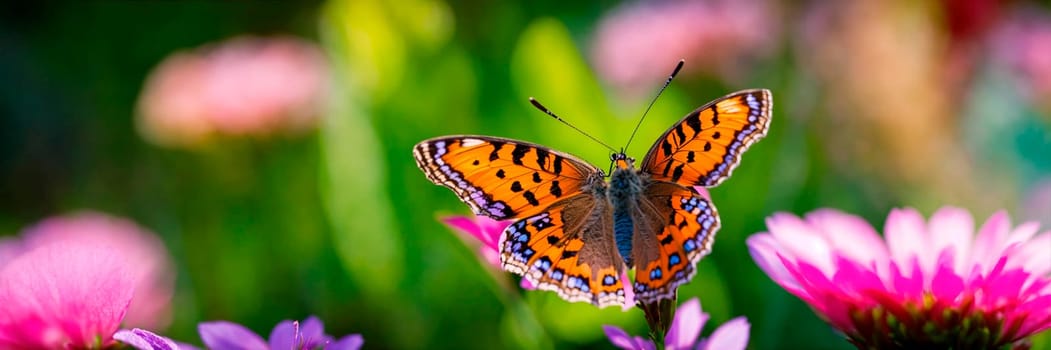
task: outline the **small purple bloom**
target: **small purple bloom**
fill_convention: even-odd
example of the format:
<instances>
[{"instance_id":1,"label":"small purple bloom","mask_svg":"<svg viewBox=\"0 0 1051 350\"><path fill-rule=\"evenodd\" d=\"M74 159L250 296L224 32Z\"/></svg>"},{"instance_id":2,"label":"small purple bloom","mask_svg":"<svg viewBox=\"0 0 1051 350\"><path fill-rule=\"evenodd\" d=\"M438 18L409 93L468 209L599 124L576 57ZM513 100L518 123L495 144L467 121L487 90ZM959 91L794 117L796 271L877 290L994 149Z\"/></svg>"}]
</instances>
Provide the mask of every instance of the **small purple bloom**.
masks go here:
<instances>
[{"instance_id":1,"label":"small purple bloom","mask_svg":"<svg viewBox=\"0 0 1051 350\"><path fill-rule=\"evenodd\" d=\"M336 350L359 350L364 342L362 336L357 334L346 336L337 340L324 333L324 325L317 317L311 316L301 324L297 321L285 320L276 325L270 334L268 341L245 327L235 323L226 321L203 322L198 325L199 334L208 349L217 350L313 350L317 349ZM196 350L193 346L176 343L169 339L141 329L120 330L113 338L141 350Z\"/></svg>"},{"instance_id":2,"label":"small purple bloom","mask_svg":"<svg viewBox=\"0 0 1051 350\"><path fill-rule=\"evenodd\" d=\"M218 350L285 349L308 350L316 349L341 350L357 350L363 345L363 338L359 335L350 335L333 342L333 337L324 333L324 325L318 318L311 316L301 324L297 321L285 320L278 324L272 331L269 337L269 345L260 337L246 328L237 324L225 321L207 322L199 324L198 329L202 340L209 349Z\"/></svg>"},{"instance_id":3,"label":"small purple bloom","mask_svg":"<svg viewBox=\"0 0 1051 350\"><path fill-rule=\"evenodd\" d=\"M701 305L697 298L693 298L679 306L673 319L672 324L665 337L665 349L671 350L688 349L706 350L711 349L743 350L747 346L750 325L744 317L738 317L724 324L715 330L709 338L698 341L698 337L709 317L708 314L702 312ZM632 337L621 329L614 326L605 325L604 330L612 344L622 349L635 350L651 350L656 349L656 345L650 340L640 337Z\"/></svg>"},{"instance_id":4,"label":"small purple bloom","mask_svg":"<svg viewBox=\"0 0 1051 350\"><path fill-rule=\"evenodd\" d=\"M197 348L190 345L177 343L167 338L143 329L136 328L129 330L121 330L115 333L112 338L137 349L146 350L196 350Z\"/></svg>"}]
</instances>

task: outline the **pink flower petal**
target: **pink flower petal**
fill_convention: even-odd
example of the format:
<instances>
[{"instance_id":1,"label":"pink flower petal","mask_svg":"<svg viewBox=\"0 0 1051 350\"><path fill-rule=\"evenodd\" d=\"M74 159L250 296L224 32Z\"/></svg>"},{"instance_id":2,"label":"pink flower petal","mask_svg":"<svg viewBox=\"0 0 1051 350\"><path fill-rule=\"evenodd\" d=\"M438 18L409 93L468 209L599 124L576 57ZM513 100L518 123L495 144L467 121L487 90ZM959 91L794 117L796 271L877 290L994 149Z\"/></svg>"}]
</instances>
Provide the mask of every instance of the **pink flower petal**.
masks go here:
<instances>
[{"instance_id":1,"label":"pink flower petal","mask_svg":"<svg viewBox=\"0 0 1051 350\"><path fill-rule=\"evenodd\" d=\"M833 266L831 260L831 249L823 236L815 231L811 226L801 219L793 215L785 213L777 213L767 219L767 224L770 234L776 238L782 249L780 253L801 260L806 260L831 277L833 271Z\"/></svg>"},{"instance_id":2,"label":"pink flower petal","mask_svg":"<svg viewBox=\"0 0 1051 350\"><path fill-rule=\"evenodd\" d=\"M498 221L482 216L469 217L463 216L451 216L442 218L441 221L456 231L464 234L482 243L479 249L479 253L484 261L490 265L500 268L499 242L502 236L502 233L508 224L508 221Z\"/></svg>"},{"instance_id":3,"label":"pink flower petal","mask_svg":"<svg viewBox=\"0 0 1051 350\"><path fill-rule=\"evenodd\" d=\"M914 259L925 257L929 247L926 225L921 215L912 208L893 209L887 219L884 230L887 243L893 260L899 266L912 266ZM919 260L920 266L923 266L923 262Z\"/></svg>"},{"instance_id":4,"label":"pink flower petal","mask_svg":"<svg viewBox=\"0 0 1051 350\"><path fill-rule=\"evenodd\" d=\"M948 302L955 302L963 291L964 287L963 279L956 272L950 262L953 261L951 257L952 251L950 250L945 252L946 256L944 264L940 264L932 279L931 292L937 300Z\"/></svg>"},{"instance_id":5,"label":"pink flower petal","mask_svg":"<svg viewBox=\"0 0 1051 350\"><path fill-rule=\"evenodd\" d=\"M714 350L742 350L746 348L748 343L749 337L750 325L745 317L738 317L725 323L715 330L709 338L704 343L699 345L697 349Z\"/></svg>"},{"instance_id":6,"label":"pink flower petal","mask_svg":"<svg viewBox=\"0 0 1051 350\"><path fill-rule=\"evenodd\" d=\"M136 281L126 267L127 263L119 252L108 246L84 241L55 242L18 256L0 271L0 314L0 348L43 348L88 347L100 340L103 345L112 343L112 336L117 330L132 298Z\"/></svg>"},{"instance_id":7,"label":"pink flower petal","mask_svg":"<svg viewBox=\"0 0 1051 350\"><path fill-rule=\"evenodd\" d=\"M153 233L129 220L91 211L82 211L66 215L52 217L26 229L22 233L25 249L30 249L60 241L77 240L100 243L114 247L129 263L127 269L138 283L135 287L135 293L124 320L124 326L147 328L163 328L170 322L171 300L174 291L175 275L172 261L163 242Z\"/></svg>"},{"instance_id":8,"label":"pink flower petal","mask_svg":"<svg viewBox=\"0 0 1051 350\"><path fill-rule=\"evenodd\" d=\"M835 261L838 268L836 273L833 277L833 283L845 289L848 289L854 292L869 290L884 290L886 287L878 274L851 260L840 257Z\"/></svg>"},{"instance_id":9,"label":"pink flower petal","mask_svg":"<svg viewBox=\"0 0 1051 350\"><path fill-rule=\"evenodd\" d=\"M800 289L799 284L778 257L778 253L781 249L779 242L774 236L764 232L749 237L746 241L751 256L758 266L777 283L787 288Z\"/></svg>"},{"instance_id":10,"label":"pink flower petal","mask_svg":"<svg viewBox=\"0 0 1051 350\"><path fill-rule=\"evenodd\" d=\"M634 308L637 302L635 296L632 286L629 284L625 283L624 287L625 297L625 301L622 307L622 311L628 311ZM620 280L622 281L630 281L626 271L621 273Z\"/></svg>"},{"instance_id":11,"label":"pink flower petal","mask_svg":"<svg viewBox=\"0 0 1051 350\"><path fill-rule=\"evenodd\" d=\"M889 254L885 243L873 227L859 217L842 213L838 211L829 209L820 209L806 215L806 221L824 237L838 254L861 263L880 262L886 261Z\"/></svg>"},{"instance_id":12,"label":"pink flower petal","mask_svg":"<svg viewBox=\"0 0 1051 350\"><path fill-rule=\"evenodd\" d=\"M1003 248L1003 243L1010 230L1010 220L1006 212L1000 211L993 214L983 225L979 230L974 246L974 250L972 254L971 264L980 268L980 271L985 272L989 271L996 263Z\"/></svg>"},{"instance_id":13,"label":"pink flower petal","mask_svg":"<svg viewBox=\"0 0 1051 350\"><path fill-rule=\"evenodd\" d=\"M933 214L929 221L929 227L932 249L928 252L936 255L951 246L955 252L954 259L949 263L954 272L958 274L966 273L966 257L970 255L971 244L974 240L974 224L972 216L965 210L953 207L944 207Z\"/></svg>"},{"instance_id":14,"label":"pink flower petal","mask_svg":"<svg viewBox=\"0 0 1051 350\"><path fill-rule=\"evenodd\" d=\"M1013 266L1021 268L1036 276L1048 276L1051 272L1051 240L1051 231L1045 231L1020 246L1012 255Z\"/></svg>"}]
</instances>

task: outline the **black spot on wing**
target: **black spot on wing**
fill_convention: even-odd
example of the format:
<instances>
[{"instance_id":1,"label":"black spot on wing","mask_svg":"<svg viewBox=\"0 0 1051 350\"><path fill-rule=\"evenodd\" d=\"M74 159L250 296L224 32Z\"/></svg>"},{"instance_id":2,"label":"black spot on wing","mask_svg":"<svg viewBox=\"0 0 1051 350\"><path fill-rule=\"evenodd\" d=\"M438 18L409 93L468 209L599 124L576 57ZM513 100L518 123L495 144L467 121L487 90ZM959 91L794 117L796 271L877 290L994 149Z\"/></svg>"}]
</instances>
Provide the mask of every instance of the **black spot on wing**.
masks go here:
<instances>
[{"instance_id":1,"label":"black spot on wing","mask_svg":"<svg viewBox=\"0 0 1051 350\"><path fill-rule=\"evenodd\" d=\"M579 251L572 250L568 250L568 249L563 251L561 257L563 258L561 259L566 259L571 258L577 255Z\"/></svg>"},{"instance_id":2,"label":"black spot on wing","mask_svg":"<svg viewBox=\"0 0 1051 350\"><path fill-rule=\"evenodd\" d=\"M536 148L538 149L535 149L537 160L537 165L542 169L547 169L546 162L549 155L549 151L546 150L541 148Z\"/></svg>"},{"instance_id":3,"label":"black spot on wing","mask_svg":"<svg viewBox=\"0 0 1051 350\"><path fill-rule=\"evenodd\" d=\"M519 181L514 181L511 186L510 189L514 192L520 192L524 189Z\"/></svg>"},{"instance_id":4,"label":"black spot on wing","mask_svg":"<svg viewBox=\"0 0 1051 350\"><path fill-rule=\"evenodd\" d=\"M561 197L562 193L558 180L554 180L555 181L552 181L549 193L556 197Z\"/></svg>"},{"instance_id":5,"label":"black spot on wing","mask_svg":"<svg viewBox=\"0 0 1051 350\"><path fill-rule=\"evenodd\" d=\"M491 145L492 143L493 149L489 155L489 161L494 161L500 158L498 153L501 148L505 145L505 142L499 141L490 141Z\"/></svg>"},{"instance_id":6,"label":"black spot on wing","mask_svg":"<svg viewBox=\"0 0 1051 350\"><path fill-rule=\"evenodd\" d=\"M553 165L553 170L552 170L555 175L559 175L562 171L562 163L564 159L559 155L556 154L554 158Z\"/></svg>"},{"instance_id":7,"label":"black spot on wing","mask_svg":"<svg viewBox=\"0 0 1051 350\"><path fill-rule=\"evenodd\" d=\"M543 180L538 172L534 172L532 176L532 181L535 183L539 183Z\"/></svg>"},{"instance_id":8,"label":"black spot on wing","mask_svg":"<svg viewBox=\"0 0 1051 350\"><path fill-rule=\"evenodd\" d=\"M711 120L713 124L714 125L718 126L720 122L719 120L719 116L717 108L714 105L710 107L710 108L713 114L713 116Z\"/></svg>"},{"instance_id":9,"label":"black spot on wing","mask_svg":"<svg viewBox=\"0 0 1051 350\"><path fill-rule=\"evenodd\" d=\"M713 133L712 138L715 139L720 139L721 135L721 133L717 131Z\"/></svg>"},{"instance_id":10,"label":"black spot on wing","mask_svg":"<svg viewBox=\"0 0 1051 350\"><path fill-rule=\"evenodd\" d=\"M683 125L681 124L677 126L676 125L675 131L680 143L684 143L686 141L686 137L685 133L683 129Z\"/></svg>"},{"instance_id":11,"label":"black spot on wing","mask_svg":"<svg viewBox=\"0 0 1051 350\"><path fill-rule=\"evenodd\" d=\"M512 152L512 162L517 165L523 165L522 158L530 151L530 147L525 145L517 144L514 148Z\"/></svg>"},{"instance_id":12,"label":"black spot on wing","mask_svg":"<svg viewBox=\"0 0 1051 350\"><path fill-rule=\"evenodd\" d=\"M549 244L553 245L559 242L560 240L560 238L553 235L548 235L546 239Z\"/></svg>"},{"instance_id":13,"label":"black spot on wing","mask_svg":"<svg viewBox=\"0 0 1051 350\"><path fill-rule=\"evenodd\" d=\"M537 206L540 204L533 192L529 191L525 191L522 196L527 200L529 204L533 206Z\"/></svg>"},{"instance_id":14,"label":"black spot on wing","mask_svg":"<svg viewBox=\"0 0 1051 350\"><path fill-rule=\"evenodd\" d=\"M692 115L686 120L685 124L690 127L695 134L701 130L701 126L700 119L699 115Z\"/></svg>"},{"instance_id":15,"label":"black spot on wing","mask_svg":"<svg viewBox=\"0 0 1051 350\"><path fill-rule=\"evenodd\" d=\"M712 147L710 142L706 141L703 150L706 152L710 151Z\"/></svg>"},{"instance_id":16,"label":"black spot on wing","mask_svg":"<svg viewBox=\"0 0 1051 350\"><path fill-rule=\"evenodd\" d=\"M694 162L695 160L695 152L693 151L689 151L687 154L687 162L690 163Z\"/></svg>"},{"instance_id":17,"label":"black spot on wing","mask_svg":"<svg viewBox=\"0 0 1051 350\"><path fill-rule=\"evenodd\" d=\"M664 154L665 158L671 155L672 151L672 146L669 141L666 139L662 141L662 150Z\"/></svg>"},{"instance_id":18,"label":"black spot on wing","mask_svg":"<svg viewBox=\"0 0 1051 350\"><path fill-rule=\"evenodd\" d=\"M495 174L498 178L503 179L506 177L506 173L505 173L504 169L499 169Z\"/></svg>"},{"instance_id":19,"label":"black spot on wing","mask_svg":"<svg viewBox=\"0 0 1051 350\"><path fill-rule=\"evenodd\" d=\"M663 245L667 245L672 243L673 242L673 238L671 234L669 232L664 238L660 240L660 243Z\"/></svg>"},{"instance_id":20,"label":"black spot on wing","mask_svg":"<svg viewBox=\"0 0 1051 350\"><path fill-rule=\"evenodd\" d=\"M672 182L676 182L680 179L684 172L683 167L684 169L685 163L681 163L674 169L672 177Z\"/></svg>"}]
</instances>

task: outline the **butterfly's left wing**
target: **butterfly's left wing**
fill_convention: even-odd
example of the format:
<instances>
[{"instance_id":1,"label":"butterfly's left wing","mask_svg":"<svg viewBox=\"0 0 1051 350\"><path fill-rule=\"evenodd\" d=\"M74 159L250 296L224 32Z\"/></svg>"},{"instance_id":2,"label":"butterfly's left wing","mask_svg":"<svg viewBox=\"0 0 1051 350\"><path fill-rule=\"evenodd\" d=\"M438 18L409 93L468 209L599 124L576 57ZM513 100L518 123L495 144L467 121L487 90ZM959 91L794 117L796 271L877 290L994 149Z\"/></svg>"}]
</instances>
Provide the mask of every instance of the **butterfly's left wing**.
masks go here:
<instances>
[{"instance_id":1,"label":"butterfly's left wing","mask_svg":"<svg viewBox=\"0 0 1051 350\"><path fill-rule=\"evenodd\" d=\"M636 271L634 289L637 301L644 303L651 303L663 299L674 298L677 287L688 282L696 272L695 267L702 257L710 253L716 232L720 225L718 214L711 202L691 188L664 181L652 182L644 191L639 210L634 220L644 225L637 229L633 238L632 255L635 259Z\"/></svg>"},{"instance_id":2,"label":"butterfly's left wing","mask_svg":"<svg viewBox=\"0 0 1051 350\"><path fill-rule=\"evenodd\" d=\"M522 275L540 289L556 291L563 299L571 302L584 301L601 307L624 304L625 299L624 285L621 277L625 268L623 260L617 250L612 233L612 210L608 201L596 198L595 194L604 192L606 188L596 188L589 192L585 192L558 202L542 212L515 222L506 229L500 243L501 259L504 269ZM600 177L597 183L590 184L598 186L604 185Z\"/></svg>"},{"instance_id":3,"label":"butterfly's left wing","mask_svg":"<svg viewBox=\"0 0 1051 350\"><path fill-rule=\"evenodd\" d=\"M744 90L722 97L703 106L689 114L663 134L651 148L644 159L641 167L642 171L650 174L653 179L672 182L687 186L716 186L728 177L739 162L742 154L749 146L766 135L770 121L772 106L772 98L769 90Z\"/></svg>"}]
</instances>

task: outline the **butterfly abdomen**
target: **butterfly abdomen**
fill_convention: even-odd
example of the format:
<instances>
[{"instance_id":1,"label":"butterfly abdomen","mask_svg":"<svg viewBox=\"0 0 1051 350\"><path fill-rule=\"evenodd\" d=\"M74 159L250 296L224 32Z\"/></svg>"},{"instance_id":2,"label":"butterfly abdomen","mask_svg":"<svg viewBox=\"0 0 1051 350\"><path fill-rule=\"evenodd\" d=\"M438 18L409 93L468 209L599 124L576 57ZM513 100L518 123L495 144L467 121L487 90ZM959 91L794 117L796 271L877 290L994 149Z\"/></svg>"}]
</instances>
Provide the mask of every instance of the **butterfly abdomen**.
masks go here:
<instances>
[{"instance_id":1,"label":"butterfly abdomen","mask_svg":"<svg viewBox=\"0 0 1051 350\"><path fill-rule=\"evenodd\" d=\"M613 208L614 233L617 249L628 267L632 266L632 241L634 233L634 224L632 215L638 202L638 197L642 191L642 180L634 169L616 168L610 178L609 195Z\"/></svg>"}]
</instances>

